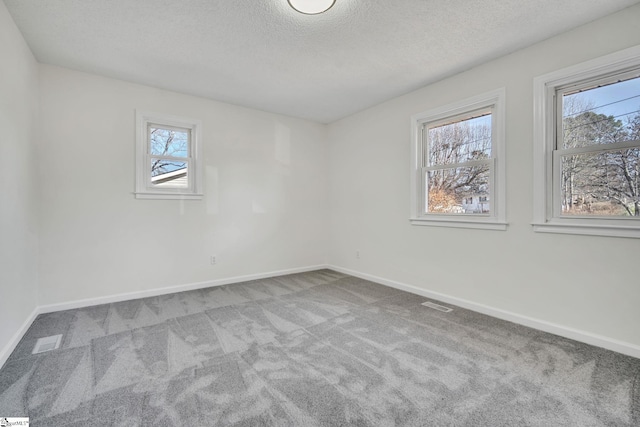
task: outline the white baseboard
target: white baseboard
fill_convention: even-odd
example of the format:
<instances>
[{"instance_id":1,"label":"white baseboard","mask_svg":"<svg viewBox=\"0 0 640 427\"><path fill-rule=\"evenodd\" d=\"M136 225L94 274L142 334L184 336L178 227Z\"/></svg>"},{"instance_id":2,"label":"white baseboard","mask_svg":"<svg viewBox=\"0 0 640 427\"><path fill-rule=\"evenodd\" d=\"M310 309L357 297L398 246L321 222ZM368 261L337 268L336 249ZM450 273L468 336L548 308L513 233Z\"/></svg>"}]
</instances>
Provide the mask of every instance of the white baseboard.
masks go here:
<instances>
[{"instance_id":1,"label":"white baseboard","mask_svg":"<svg viewBox=\"0 0 640 427\"><path fill-rule=\"evenodd\" d=\"M2 367L16 347L35 319L40 312L38 307L36 307L23 323L19 329L14 334L4 348L0 349L0 369Z\"/></svg>"},{"instance_id":2,"label":"white baseboard","mask_svg":"<svg viewBox=\"0 0 640 427\"><path fill-rule=\"evenodd\" d=\"M278 276L307 272L322 269L328 268L328 265L317 265L253 274L212 280L180 285L112 295L101 297L78 300L62 303L41 306L39 307L40 313L45 313L86 307L123 301L151 297L174 293L219 286L236 283L262 279Z\"/></svg>"},{"instance_id":3,"label":"white baseboard","mask_svg":"<svg viewBox=\"0 0 640 427\"><path fill-rule=\"evenodd\" d=\"M162 295L173 293L218 286L291 274L301 273L328 268L328 265L316 265L268 272L213 280L147 290L72 301L68 302L41 306L37 306L7 344L0 351L0 369L2 367L38 315L52 312L87 307L97 305Z\"/></svg>"},{"instance_id":4,"label":"white baseboard","mask_svg":"<svg viewBox=\"0 0 640 427\"><path fill-rule=\"evenodd\" d=\"M343 273L440 301L458 306L484 314L596 346L638 358L640 358L640 346L568 327L537 319L433 291L349 269L333 265L317 265L227 278L148 290L73 301L36 307L5 347L0 350L0 368L2 367L28 329L39 314L135 299L162 295L179 292L218 286L291 274L306 272L328 268Z\"/></svg>"},{"instance_id":5,"label":"white baseboard","mask_svg":"<svg viewBox=\"0 0 640 427\"><path fill-rule=\"evenodd\" d=\"M455 305L477 312L553 334L603 348L640 359L640 346L603 336L565 326L481 304L471 301L429 290L353 270L329 264L327 268L350 275L436 300Z\"/></svg>"}]
</instances>

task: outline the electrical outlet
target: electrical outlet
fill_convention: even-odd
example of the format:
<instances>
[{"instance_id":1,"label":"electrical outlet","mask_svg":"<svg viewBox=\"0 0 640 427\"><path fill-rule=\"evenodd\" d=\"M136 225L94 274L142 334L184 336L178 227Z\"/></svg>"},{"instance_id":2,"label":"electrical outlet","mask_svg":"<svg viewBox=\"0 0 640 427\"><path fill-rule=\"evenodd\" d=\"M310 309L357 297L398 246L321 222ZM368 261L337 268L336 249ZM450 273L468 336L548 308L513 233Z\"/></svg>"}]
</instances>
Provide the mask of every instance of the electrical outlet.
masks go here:
<instances>
[{"instance_id":1,"label":"electrical outlet","mask_svg":"<svg viewBox=\"0 0 640 427\"><path fill-rule=\"evenodd\" d=\"M356 259L360 259L360 252L358 249L356 252Z\"/></svg>"},{"instance_id":2,"label":"electrical outlet","mask_svg":"<svg viewBox=\"0 0 640 427\"><path fill-rule=\"evenodd\" d=\"M210 264L212 265L216 265L217 261L217 259L215 255L211 255L210 258Z\"/></svg>"}]
</instances>

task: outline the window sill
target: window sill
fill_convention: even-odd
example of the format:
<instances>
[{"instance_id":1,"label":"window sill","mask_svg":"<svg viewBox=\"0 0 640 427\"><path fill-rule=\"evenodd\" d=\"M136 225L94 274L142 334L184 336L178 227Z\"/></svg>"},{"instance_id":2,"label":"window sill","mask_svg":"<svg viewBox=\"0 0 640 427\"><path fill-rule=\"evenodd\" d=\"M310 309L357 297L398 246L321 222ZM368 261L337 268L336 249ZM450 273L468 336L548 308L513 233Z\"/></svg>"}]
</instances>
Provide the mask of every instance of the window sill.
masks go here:
<instances>
[{"instance_id":1,"label":"window sill","mask_svg":"<svg viewBox=\"0 0 640 427\"><path fill-rule=\"evenodd\" d=\"M547 233L570 234L614 237L640 238L640 226L636 225L609 225L599 224L577 223L579 222L569 223L546 222L544 223L532 223L534 232Z\"/></svg>"},{"instance_id":2,"label":"window sill","mask_svg":"<svg viewBox=\"0 0 640 427\"><path fill-rule=\"evenodd\" d=\"M135 199L149 199L172 200L200 200L203 198L203 194L195 194L191 193L187 194L175 193L149 193L135 192Z\"/></svg>"},{"instance_id":3,"label":"window sill","mask_svg":"<svg viewBox=\"0 0 640 427\"><path fill-rule=\"evenodd\" d=\"M479 229L505 231L507 228L508 223L493 220L479 219L455 218L448 217L444 218L410 218L411 225L445 227L456 228Z\"/></svg>"}]
</instances>

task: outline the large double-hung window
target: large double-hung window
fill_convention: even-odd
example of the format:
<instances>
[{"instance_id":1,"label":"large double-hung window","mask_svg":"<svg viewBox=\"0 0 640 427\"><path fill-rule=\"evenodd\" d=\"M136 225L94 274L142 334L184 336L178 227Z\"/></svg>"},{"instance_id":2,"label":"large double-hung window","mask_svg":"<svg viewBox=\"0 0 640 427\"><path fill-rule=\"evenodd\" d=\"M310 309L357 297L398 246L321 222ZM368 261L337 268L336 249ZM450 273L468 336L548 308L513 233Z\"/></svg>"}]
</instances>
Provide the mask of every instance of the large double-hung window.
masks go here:
<instances>
[{"instance_id":1,"label":"large double-hung window","mask_svg":"<svg viewBox=\"0 0 640 427\"><path fill-rule=\"evenodd\" d=\"M500 90L412 116L413 139L412 147L414 172L412 179L412 213L411 220L412 224L473 228L505 229L504 188L504 90Z\"/></svg>"},{"instance_id":2,"label":"large double-hung window","mask_svg":"<svg viewBox=\"0 0 640 427\"><path fill-rule=\"evenodd\" d=\"M640 49L631 49L536 79L536 210L535 231L633 237L640 237Z\"/></svg>"}]
</instances>

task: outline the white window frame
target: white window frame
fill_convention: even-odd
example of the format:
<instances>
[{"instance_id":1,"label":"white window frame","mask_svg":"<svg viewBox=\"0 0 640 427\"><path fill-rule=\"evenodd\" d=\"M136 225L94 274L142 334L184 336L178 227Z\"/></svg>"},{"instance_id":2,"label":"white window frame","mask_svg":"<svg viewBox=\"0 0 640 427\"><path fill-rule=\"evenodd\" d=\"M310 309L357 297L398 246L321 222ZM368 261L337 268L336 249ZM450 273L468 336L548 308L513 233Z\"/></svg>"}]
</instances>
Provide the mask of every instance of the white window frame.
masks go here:
<instances>
[{"instance_id":1,"label":"white window frame","mask_svg":"<svg viewBox=\"0 0 640 427\"><path fill-rule=\"evenodd\" d=\"M640 219L626 217L577 217L561 216L559 209L559 188L555 188L561 174L559 156L581 152L591 152L593 148L556 150L556 134L562 113L558 111L558 92L571 85L578 86L586 82L605 79L613 74L620 74L640 67L640 45L534 78L534 207L532 227L535 232L640 238ZM629 142L607 145L606 150L629 147Z\"/></svg>"},{"instance_id":2,"label":"white window frame","mask_svg":"<svg viewBox=\"0 0 640 427\"><path fill-rule=\"evenodd\" d=\"M202 160L201 121L193 119L152 112L136 110L136 184L135 197L139 199L202 199L203 195L202 168ZM150 154L149 146L150 140L149 125L156 125L160 127L183 129L190 131L190 140L188 157L178 159L188 164L187 175L188 184L186 188L156 187L151 183L151 173L149 165L152 157L158 157Z\"/></svg>"},{"instance_id":3,"label":"white window frame","mask_svg":"<svg viewBox=\"0 0 640 427\"><path fill-rule=\"evenodd\" d=\"M496 230L507 230L506 215L505 134L505 87L411 116L411 189L410 224L415 225ZM482 109L491 109L492 123L492 151L490 159L481 161L490 164L490 192L491 210L490 214L447 214L426 212L426 185L425 174L428 169L433 169L422 164L426 148L423 130L427 125L452 119L462 118ZM457 166L467 166L478 161L466 162Z\"/></svg>"}]
</instances>

